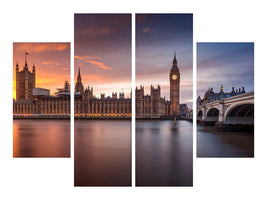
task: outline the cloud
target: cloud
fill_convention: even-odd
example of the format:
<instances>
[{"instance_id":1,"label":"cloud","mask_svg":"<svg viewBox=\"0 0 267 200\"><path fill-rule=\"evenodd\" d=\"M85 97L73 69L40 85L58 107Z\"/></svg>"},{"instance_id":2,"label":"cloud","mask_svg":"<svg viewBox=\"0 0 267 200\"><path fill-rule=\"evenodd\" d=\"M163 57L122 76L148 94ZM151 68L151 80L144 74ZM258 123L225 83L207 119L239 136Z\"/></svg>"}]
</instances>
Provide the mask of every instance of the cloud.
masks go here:
<instances>
[{"instance_id":1,"label":"cloud","mask_svg":"<svg viewBox=\"0 0 267 200\"><path fill-rule=\"evenodd\" d=\"M146 28L145 28L141 31L145 33L146 32L150 31L150 28L148 27Z\"/></svg>"},{"instance_id":2,"label":"cloud","mask_svg":"<svg viewBox=\"0 0 267 200\"><path fill-rule=\"evenodd\" d=\"M102 59L98 56L92 55L94 56L79 56L75 55L74 58L80 60L100 60Z\"/></svg>"},{"instance_id":3,"label":"cloud","mask_svg":"<svg viewBox=\"0 0 267 200\"><path fill-rule=\"evenodd\" d=\"M61 64L57 62L54 62L51 61L47 62L43 62L44 65L55 65L60 66Z\"/></svg>"},{"instance_id":4,"label":"cloud","mask_svg":"<svg viewBox=\"0 0 267 200\"><path fill-rule=\"evenodd\" d=\"M77 55L73 57L76 57L74 58L83 62L89 63L94 65L101 69L110 70L113 68L106 66L102 61L101 63L101 58L98 56L92 55L94 56L77 56ZM79 61L78 66L83 66L84 64L80 62Z\"/></svg>"},{"instance_id":5,"label":"cloud","mask_svg":"<svg viewBox=\"0 0 267 200\"><path fill-rule=\"evenodd\" d=\"M14 48L18 48L16 49L22 51L27 51L30 55L33 52L39 53L43 52L58 51L62 51L70 48L70 43L14 43Z\"/></svg>"},{"instance_id":6,"label":"cloud","mask_svg":"<svg viewBox=\"0 0 267 200\"><path fill-rule=\"evenodd\" d=\"M103 63L98 61L88 60L89 61L85 61L92 64L98 67L99 68L109 70L113 68L107 66Z\"/></svg>"}]
</instances>

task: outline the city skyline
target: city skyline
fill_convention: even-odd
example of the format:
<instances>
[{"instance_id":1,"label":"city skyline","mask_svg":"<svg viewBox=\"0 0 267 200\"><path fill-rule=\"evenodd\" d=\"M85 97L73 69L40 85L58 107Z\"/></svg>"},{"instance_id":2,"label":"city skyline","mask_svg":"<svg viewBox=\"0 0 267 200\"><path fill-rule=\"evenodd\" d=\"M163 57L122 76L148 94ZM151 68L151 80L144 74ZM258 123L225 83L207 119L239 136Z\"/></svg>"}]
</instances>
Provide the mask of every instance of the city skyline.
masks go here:
<instances>
[{"instance_id":1,"label":"city skyline","mask_svg":"<svg viewBox=\"0 0 267 200\"><path fill-rule=\"evenodd\" d=\"M131 14L75 14L74 21L74 62L75 70L74 68L75 83L79 68L81 73L83 84L85 88L89 86L94 88L94 93L98 97L100 97L100 93L104 93L108 96L112 96L112 92L124 92L126 97L130 97L131 89Z\"/></svg>"},{"instance_id":2,"label":"city skyline","mask_svg":"<svg viewBox=\"0 0 267 200\"><path fill-rule=\"evenodd\" d=\"M173 57L175 52L177 57L178 67L181 74L181 80L180 95L181 103L192 103L193 99L192 94L193 84L192 80L193 64L193 14L137 14L136 17L136 87L141 85L145 87L145 93L149 93L150 85L156 86L161 85L161 96L170 99L170 95L169 72L172 66Z\"/></svg>"},{"instance_id":3,"label":"city skyline","mask_svg":"<svg viewBox=\"0 0 267 200\"><path fill-rule=\"evenodd\" d=\"M224 92L231 92L232 88L238 89L244 87L246 92L254 91L254 43L197 43L197 96L203 97L208 88L213 88L214 92L219 92L222 84L223 86Z\"/></svg>"},{"instance_id":4,"label":"city skyline","mask_svg":"<svg viewBox=\"0 0 267 200\"><path fill-rule=\"evenodd\" d=\"M27 62L29 71L32 71L33 64L35 65L36 75L36 87L44 88L50 90L50 94L53 95L56 91L57 88L61 88L64 86L64 82L66 81L70 82L70 43L13 43L13 98L16 99L16 66L18 62L20 72L22 70L25 64L25 55L27 52Z\"/></svg>"}]
</instances>

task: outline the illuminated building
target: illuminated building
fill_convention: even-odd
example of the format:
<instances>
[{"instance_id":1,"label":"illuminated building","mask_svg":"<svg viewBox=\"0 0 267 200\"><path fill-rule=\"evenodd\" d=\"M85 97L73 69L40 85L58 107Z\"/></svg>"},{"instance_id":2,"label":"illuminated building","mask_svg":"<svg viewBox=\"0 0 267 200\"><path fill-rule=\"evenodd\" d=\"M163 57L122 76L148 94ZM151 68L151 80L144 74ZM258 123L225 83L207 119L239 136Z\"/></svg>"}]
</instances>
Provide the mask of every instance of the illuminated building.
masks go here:
<instances>
[{"instance_id":1,"label":"illuminated building","mask_svg":"<svg viewBox=\"0 0 267 200\"><path fill-rule=\"evenodd\" d=\"M93 88L88 87L84 89L82 82L80 71L80 69L77 77L77 81L75 87L75 91L74 112L75 116L94 117L103 117L126 118L131 117L131 98L126 98L124 97L124 93L119 93L119 97L118 99L117 93L112 93L112 97L108 96L106 97L104 93L101 93L100 98L95 97L93 94Z\"/></svg>"}]
</instances>

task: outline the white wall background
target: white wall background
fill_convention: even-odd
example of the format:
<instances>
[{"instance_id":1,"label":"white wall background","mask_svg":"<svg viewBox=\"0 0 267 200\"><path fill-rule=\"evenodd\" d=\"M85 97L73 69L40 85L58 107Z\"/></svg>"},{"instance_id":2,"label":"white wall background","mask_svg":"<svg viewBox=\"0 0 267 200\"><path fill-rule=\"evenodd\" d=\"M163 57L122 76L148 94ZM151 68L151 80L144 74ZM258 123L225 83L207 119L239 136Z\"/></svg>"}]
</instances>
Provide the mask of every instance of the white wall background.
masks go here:
<instances>
[{"instance_id":1,"label":"white wall background","mask_svg":"<svg viewBox=\"0 0 267 200\"><path fill-rule=\"evenodd\" d=\"M0 8L0 41L1 73L0 84L1 90L0 119L0 199L162 199L217 199L266 199L267 161L267 133L265 124L266 102L266 50L266 22L267 16L264 1L188 1L173 1L165 0L160 2L139 0L131 1L116 0L104 1L84 1L76 0L71 3L66 1L25 1L2 1ZM220 158L216 159L198 159L194 158L194 187L184 187L138 188L134 187L130 188L105 188L97 187L81 188L73 187L73 157L68 159L64 158L52 159L12 158L12 66L13 42L72 42L73 51L73 43L74 29L73 25L74 13L194 13L194 41L207 42L255 42L255 119L256 123L255 134L255 159ZM194 81L196 77L196 71L194 65ZM73 127L72 129L72 148L73 146ZM196 138L194 134L194 145Z\"/></svg>"}]
</instances>

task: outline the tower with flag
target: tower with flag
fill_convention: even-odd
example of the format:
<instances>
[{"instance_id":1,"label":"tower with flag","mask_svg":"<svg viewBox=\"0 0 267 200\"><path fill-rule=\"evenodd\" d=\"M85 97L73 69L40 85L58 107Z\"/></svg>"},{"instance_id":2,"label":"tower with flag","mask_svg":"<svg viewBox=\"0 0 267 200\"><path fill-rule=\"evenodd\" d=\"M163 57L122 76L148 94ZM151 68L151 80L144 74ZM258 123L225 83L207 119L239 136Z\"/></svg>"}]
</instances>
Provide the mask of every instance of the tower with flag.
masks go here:
<instances>
[{"instance_id":1,"label":"tower with flag","mask_svg":"<svg viewBox=\"0 0 267 200\"><path fill-rule=\"evenodd\" d=\"M28 66L27 59L27 55L28 57L29 53L25 51L25 63L23 68L20 72L19 65L19 64L17 61L16 68L16 100L32 100L33 98L33 89L35 88L36 76L36 71L35 66L33 63L32 71L29 71Z\"/></svg>"}]
</instances>

